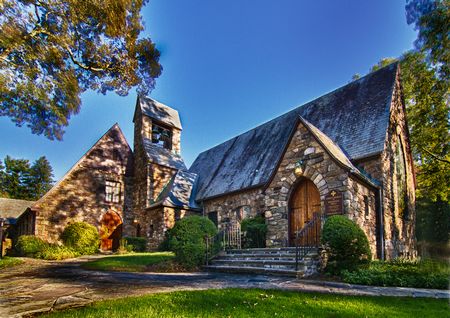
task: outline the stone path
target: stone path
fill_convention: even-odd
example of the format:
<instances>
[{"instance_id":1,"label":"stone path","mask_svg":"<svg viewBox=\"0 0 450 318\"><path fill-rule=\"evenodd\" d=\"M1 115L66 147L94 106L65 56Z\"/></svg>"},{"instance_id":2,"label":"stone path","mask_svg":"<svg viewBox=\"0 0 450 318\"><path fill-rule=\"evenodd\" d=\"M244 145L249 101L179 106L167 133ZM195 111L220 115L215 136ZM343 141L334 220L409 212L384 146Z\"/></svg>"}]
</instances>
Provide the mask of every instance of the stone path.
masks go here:
<instances>
[{"instance_id":1,"label":"stone path","mask_svg":"<svg viewBox=\"0 0 450 318\"><path fill-rule=\"evenodd\" d=\"M27 259L24 264L12 268L0 270L0 317L21 317L53 310L58 310L85 305L98 300L180 290L197 290L232 287L247 288L282 289L303 292L313 292L334 293L354 295L432 297L450 299L450 291L404 288L372 287L330 282L324 282L309 280L297 280L292 278L257 275L237 275L217 273L178 273L170 274L148 273L133 273L89 271L81 269L79 264L93 258L87 257L79 259L57 262L42 261Z\"/></svg>"}]
</instances>

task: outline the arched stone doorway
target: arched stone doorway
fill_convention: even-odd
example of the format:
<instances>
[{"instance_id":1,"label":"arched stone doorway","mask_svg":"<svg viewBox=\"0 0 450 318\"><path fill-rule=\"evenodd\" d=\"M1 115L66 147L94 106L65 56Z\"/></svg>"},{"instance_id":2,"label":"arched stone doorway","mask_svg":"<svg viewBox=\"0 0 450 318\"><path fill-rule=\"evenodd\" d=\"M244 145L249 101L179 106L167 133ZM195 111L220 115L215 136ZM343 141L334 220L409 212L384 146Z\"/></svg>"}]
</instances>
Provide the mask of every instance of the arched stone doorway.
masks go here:
<instances>
[{"instance_id":1,"label":"arched stone doorway","mask_svg":"<svg viewBox=\"0 0 450 318\"><path fill-rule=\"evenodd\" d=\"M99 232L101 240L101 248L103 251L114 250L118 249L120 242L119 242L121 238L122 234L122 220L120 216L116 212L112 211L108 211L108 212L104 214L101 220L100 224L100 228Z\"/></svg>"},{"instance_id":2,"label":"arched stone doorway","mask_svg":"<svg viewBox=\"0 0 450 318\"><path fill-rule=\"evenodd\" d=\"M313 217L314 213L320 213L321 209L320 194L318 189L312 181L308 179L302 179L296 186L291 195L289 205L289 246L295 246L295 236L296 232L303 228Z\"/></svg>"}]
</instances>

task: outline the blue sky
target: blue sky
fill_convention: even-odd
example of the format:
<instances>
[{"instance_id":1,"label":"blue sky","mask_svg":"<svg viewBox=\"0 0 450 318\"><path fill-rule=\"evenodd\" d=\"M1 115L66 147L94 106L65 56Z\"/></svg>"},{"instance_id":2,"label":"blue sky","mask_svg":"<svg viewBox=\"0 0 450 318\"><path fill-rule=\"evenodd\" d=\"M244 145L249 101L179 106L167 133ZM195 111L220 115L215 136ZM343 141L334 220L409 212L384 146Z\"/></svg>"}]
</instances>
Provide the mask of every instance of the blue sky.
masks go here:
<instances>
[{"instance_id":1,"label":"blue sky","mask_svg":"<svg viewBox=\"0 0 450 318\"><path fill-rule=\"evenodd\" d=\"M152 0L142 11L147 31L161 52L161 60L164 70L150 96L180 111L183 126L182 139L182 154L188 167L200 152L273 118L293 108L348 83L354 73L365 74L371 66L384 57L395 57L412 48L416 33L406 22L403 0L352 1L318 0L231 0L227 1L195 0ZM54 169L55 178L61 177L108 128L118 121L131 146L133 142L133 129L132 118L136 96L134 90L125 98L113 94L101 95L89 92L82 95L82 111L72 118L63 141L49 141L45 137L33 135L27 127L18 128L7 117L0 117L0 159L7 155L34 160L43 155L47 156Z\"/></svg>"}]
</instances>

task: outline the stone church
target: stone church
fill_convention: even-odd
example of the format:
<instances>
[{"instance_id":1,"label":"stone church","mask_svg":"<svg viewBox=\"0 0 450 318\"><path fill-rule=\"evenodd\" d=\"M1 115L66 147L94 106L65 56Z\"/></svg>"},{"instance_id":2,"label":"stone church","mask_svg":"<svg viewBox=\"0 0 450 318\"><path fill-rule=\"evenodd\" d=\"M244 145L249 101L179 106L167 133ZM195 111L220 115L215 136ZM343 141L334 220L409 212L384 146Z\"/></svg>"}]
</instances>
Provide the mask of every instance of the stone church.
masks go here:
<instances>
[{"instance_id":1,"label":"stone church","mask_svg":"<svg viewBox=\"0 0 450 318\"><path fill-rule=\"evenodd\" d=\"M99 229L103 249L115 249L121 236L140 236L148 238L148 249L156 249L177 220L187 215L198 214L210 218L219 228L238 223L245 218L262 214L268 227L266 247L292 246L295 233L311 220L316 213L327 215L342 214L355 221L367 235L373 254L379 258L409 257L415 255L415 179L398 64L394 63L340 88L201 153L188 170L182 159L180 143L182 127L177 111L148 97L138 97L134 115L134 143L131 149L117 123L106 132L46 195L36 202L19 217L16 224L16 235L33 234L49 241L57 241L61 232L68 223L79 220L91 223Z\"/></svg>"}]
</instances>

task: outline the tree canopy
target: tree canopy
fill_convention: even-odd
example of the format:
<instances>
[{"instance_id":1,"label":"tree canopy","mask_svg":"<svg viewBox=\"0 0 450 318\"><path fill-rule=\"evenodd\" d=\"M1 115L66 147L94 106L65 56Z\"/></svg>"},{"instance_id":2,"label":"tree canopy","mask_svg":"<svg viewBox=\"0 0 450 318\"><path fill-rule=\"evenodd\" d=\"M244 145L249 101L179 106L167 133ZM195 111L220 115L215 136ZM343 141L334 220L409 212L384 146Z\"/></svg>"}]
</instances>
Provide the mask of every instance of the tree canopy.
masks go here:
<instances>
[{"instance_id":1,"label":"tree canopy","mask_svg":"<svg viewBox=\"0 0 450 318\"><path fill-rule=\"evenodd\" d=\"M53 170L49 162L45 156L39 158L31 165L28 159L15 159L7 155L4 160L4 165L0 160L0 196L17 199L36 200L45 194L53 186Z\"/></svg>"},{"instance_id":2,"label":"tree canopy","mask_svg":"<svg viewBox=\"0 0 450 318\"><path fill-rule=\"evenodd\" d=\"M148 93L153 87L162 70L159 60L160 53L149 38L140 37L143 26L140 10L149 0L45 0L1 0L0 5L0 116L8 116L19 126L26 124L34 134L42 134L51 139L61 139L71 115L78 113L81 103L80 94L88 89L104 94L109 91L113 91L120 95L126 95L132 87L138 87L138 93Z\"/></svg>"}]
</instances>

